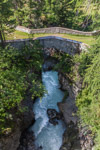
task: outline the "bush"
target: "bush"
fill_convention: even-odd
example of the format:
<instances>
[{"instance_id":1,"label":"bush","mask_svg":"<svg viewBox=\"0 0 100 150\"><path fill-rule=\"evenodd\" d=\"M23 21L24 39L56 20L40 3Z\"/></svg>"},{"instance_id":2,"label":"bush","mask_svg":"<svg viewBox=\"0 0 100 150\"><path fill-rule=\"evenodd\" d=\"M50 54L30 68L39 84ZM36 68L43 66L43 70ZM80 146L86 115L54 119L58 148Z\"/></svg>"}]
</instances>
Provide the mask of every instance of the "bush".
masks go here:
<instances>
[{"instance_id":1,"label":"bush","mask_svg":"<svg viewBox=\"0 0 100 150\"><path fill-rule=\"evenodd\" d=\"M66 73L71 73L73 64L73 59L71 55L61 52L58 52L58 51L54 53L53 57L57 59L58 61L58 63L56 64L54 69L57 70L61 71L63 73L68 74Z\"/></svg>"},{"instance_id":2,"label":"bush","mask_svg":"<svg viewBox=\"0 0 100 150\"><path fill-rule=\"evenodd\" d=\"M84 79L81 93L78 95L76 105L77 103L78 108L78 112L85 124L89 125L90 129L94 132L92 133L96 133L96 149L99 150L100 150L98 147L100 147L100 113L100 44L98 39L97 42L94 46L93 45L87 54L83 54L87 56L81 57L81 60L82 58L80 65L81 70L82 68L84 69L79 72L83 74L82 75ZM86 59L87 58L89 59Z\"/></svg>"},{"instance_id":3,"label":"bush","mask_svg":"<svg viewBox=\"0 0 100 150\"><path fill-rule=\"evenodd\" d=\"M39 47L38 43L30 43L27 47L27 44L22 50L18 50L8 46L4 49L0 48L0 93L0 133L3 133L6 129L7 128L13 127L13 123L14 115L13 116L14 111L17 115L18 111L19 113L23 112L24 108L23 110L20 109L20 105L21 101L25 99L27 88L32 93L32 97L33 99L36 97L40 97L43 95L44 89L42 84L40 80L40 74L42 69L43 57L41 49L41 47Z\"/></svg>"}]
</instances>

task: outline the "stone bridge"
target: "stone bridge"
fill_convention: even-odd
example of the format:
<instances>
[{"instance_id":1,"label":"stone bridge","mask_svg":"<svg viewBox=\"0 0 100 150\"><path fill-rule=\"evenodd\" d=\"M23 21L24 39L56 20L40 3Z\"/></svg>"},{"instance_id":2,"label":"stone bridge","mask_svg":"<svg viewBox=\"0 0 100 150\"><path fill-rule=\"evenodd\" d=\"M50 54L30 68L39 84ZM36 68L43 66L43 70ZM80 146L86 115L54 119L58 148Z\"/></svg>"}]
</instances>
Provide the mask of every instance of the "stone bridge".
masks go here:
<instances>
[{"instance_id":1,"label":"stone bridge","mask_svg":"<svg viewBox=\"0 0 100 150\"><path fill-rule=\"evenodd\" d=\"M77 41L72 40L59 37L53 36L48 36L46 37L38 37L40 38L31 39L31 40L35 41L33 40L38 40L44 49L45 48L54 48L62 51L67 53L71 55L73 55L77 53L79 53L83 50L84 50L89 46L85 44ZM20 40L12 40L6 41L6 43L11 45L12 46L16 48L21 49L24 45L29 43L30 39L18 39Z\"/></svg>"}]
</instances>

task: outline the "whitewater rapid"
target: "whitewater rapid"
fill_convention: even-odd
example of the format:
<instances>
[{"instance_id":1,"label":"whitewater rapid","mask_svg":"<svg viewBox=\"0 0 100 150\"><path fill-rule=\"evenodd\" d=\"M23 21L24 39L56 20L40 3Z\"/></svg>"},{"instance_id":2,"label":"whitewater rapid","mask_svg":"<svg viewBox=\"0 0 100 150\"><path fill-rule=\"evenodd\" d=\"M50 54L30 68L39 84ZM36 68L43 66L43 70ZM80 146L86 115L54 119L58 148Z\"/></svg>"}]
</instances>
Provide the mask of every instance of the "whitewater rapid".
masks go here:
<instances>
[{"instance_id":1,"label":"whitewater rapid","mask_svg":"<svg viewBox=\"0 0 100 150\"><path fill-rule=\"evenodd\" d=\"M31 128L32 131L33 129L35 136L35 141L36 147L40 147L43 150L59 150L62 144L63 132L64 134L65 129L65 125L63 121L59 120L58 123L59 121L58 125L54 126L53 124L49 123L49 120L47 114L47 109L56 109L59 113L59 110L57 104L57 103L62 101L64 94L59 88L60 88L60 86L58 78L58 73L55 71L47 71L42 73L42 80L45 87L47 91L47 93L45 93L42 99L37 99L34 105L33 110L33 111L35 115L35 123Z\"/></svg>"}]
</instances>

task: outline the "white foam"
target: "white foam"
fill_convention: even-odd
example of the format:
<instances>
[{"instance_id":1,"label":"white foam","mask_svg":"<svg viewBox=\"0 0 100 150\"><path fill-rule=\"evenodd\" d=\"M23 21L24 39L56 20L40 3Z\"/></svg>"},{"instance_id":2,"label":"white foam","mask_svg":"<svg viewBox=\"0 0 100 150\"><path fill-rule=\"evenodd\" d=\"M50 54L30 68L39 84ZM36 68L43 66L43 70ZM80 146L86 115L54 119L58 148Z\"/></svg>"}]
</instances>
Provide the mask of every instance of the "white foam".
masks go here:
<instances>
[{"instance_id":1,"label":"white foam","mask_svg":"<svg viewBox=\"0 0 100 150\"><path fill-rule=\"evenodd\" d=\"M59 88L58 73L54 71L49 71L47 72L43 72L42 75L43 82L45 86L47 91L48 91L48 94L44 94L44 98L43 96L42 100L37 99L37 100L34 105L33 112L34 110L36 122L35 123L31 129L34 131L36 138L36 143L37 147L42 146L43 148L43 150L59 150L60 147L62 143L62 138L65 128L62 121L59 121L59 124L55 126L49 123L49 120L47 114L47 110L48 108L57 109L55 110L59 111L57 104L57 102L61 102L64 95L64 94Z\"/></svg>"}]
</instances>

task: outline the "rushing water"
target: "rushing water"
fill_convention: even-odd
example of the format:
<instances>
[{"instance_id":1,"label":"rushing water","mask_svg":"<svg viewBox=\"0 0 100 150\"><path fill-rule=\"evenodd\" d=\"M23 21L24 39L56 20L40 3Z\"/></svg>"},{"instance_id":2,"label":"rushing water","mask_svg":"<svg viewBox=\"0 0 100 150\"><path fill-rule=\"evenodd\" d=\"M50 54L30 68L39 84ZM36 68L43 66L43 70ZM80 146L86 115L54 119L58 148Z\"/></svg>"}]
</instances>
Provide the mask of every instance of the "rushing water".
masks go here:
<instances>
[{"instance_id":1,"label":"rushing water","mask_svg":"<svg viewBox=\"0 0 100 150\"><path fill-rule=\"evenodd\" d=\"M59 150L59 149L62 144L62 140L64 131L65 131L65 127L64 123L60 120L58 124L59 125L54 126L53 124L49 123L49 120L47 114L47 110L48 108L55 109L59 112L58 105L57 107L57 102L61 102L64 95L64 93L58 88L60 87L58 79L58 73L54 71L47 71L42 73L42 79L44 86L45 84L46 89L48 92L48 94L45 94L42 100L37 99L34 105L33 112L34 110L36 122L35 123L32 127L31 129L34 131L35 135L36 138L35 143L37 147L41 147L42 145L42 150Z\"/></svg>"}]
</instances>

